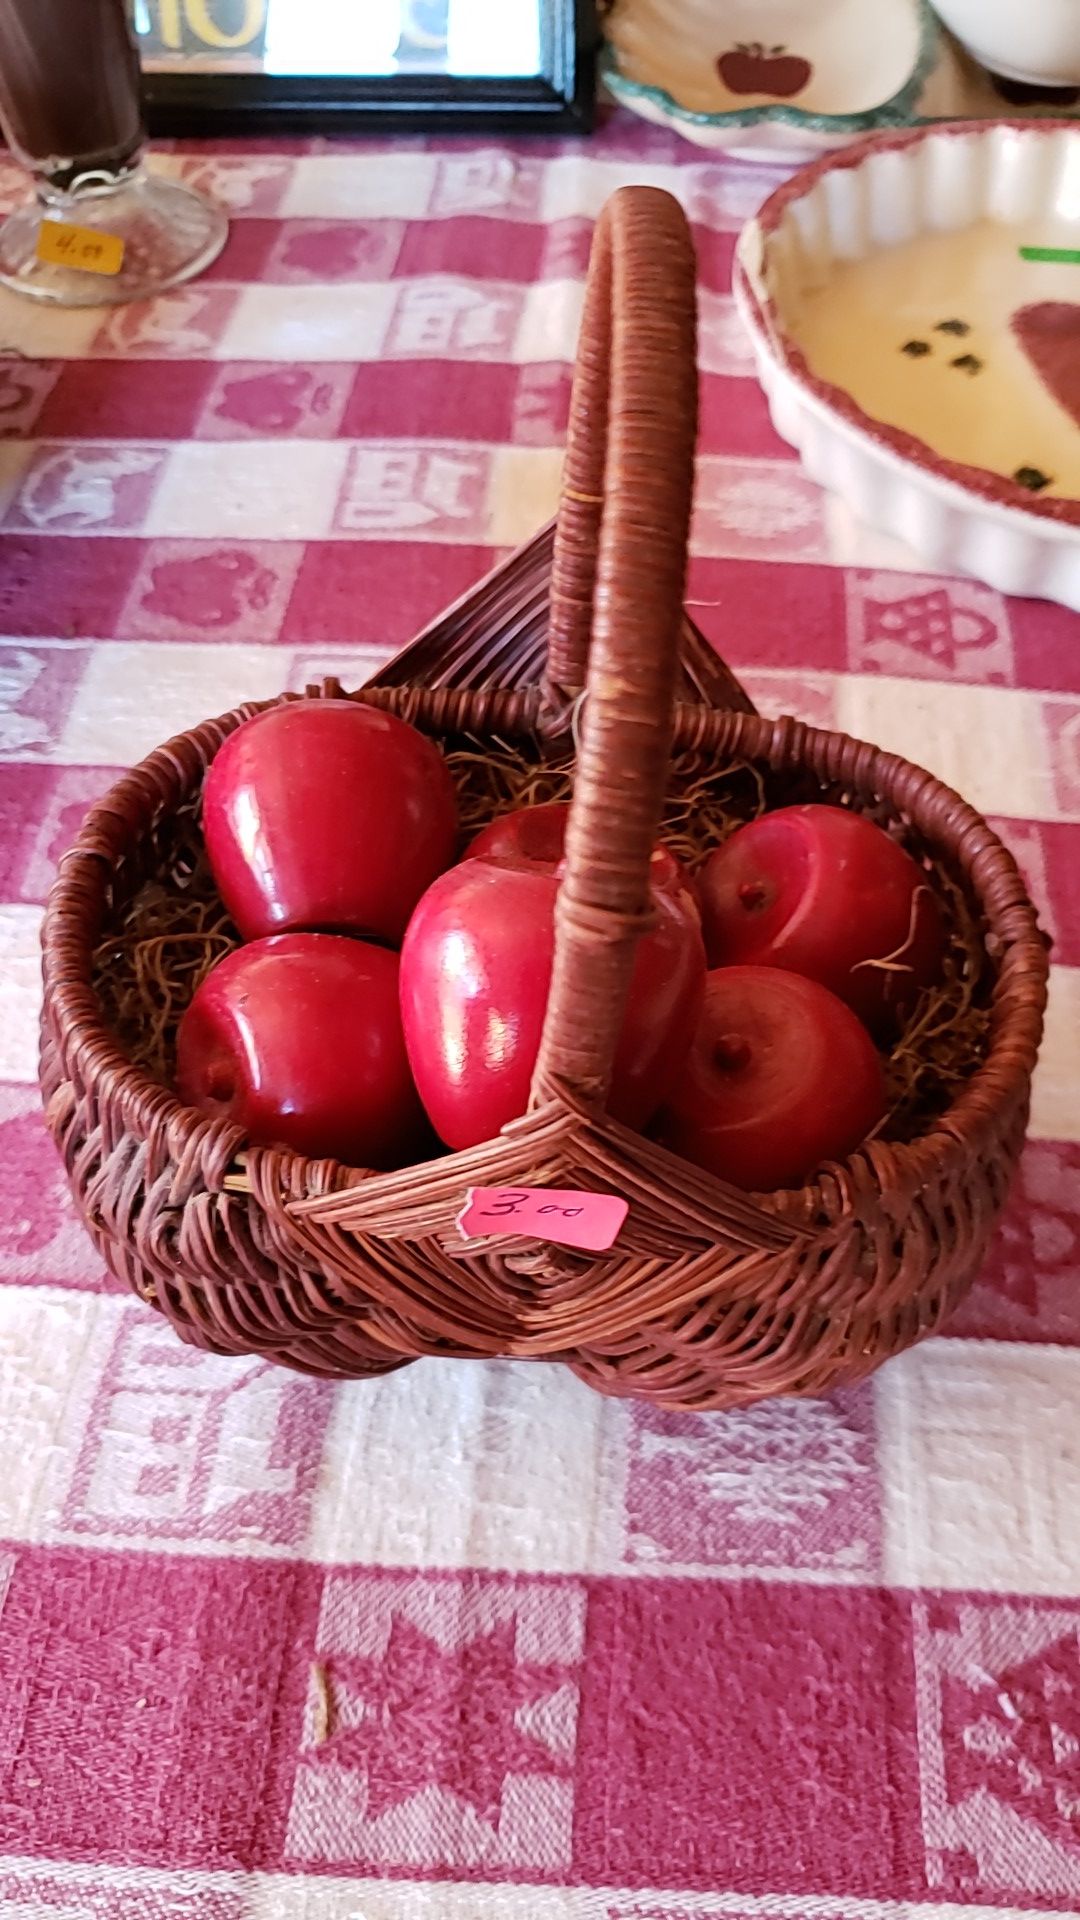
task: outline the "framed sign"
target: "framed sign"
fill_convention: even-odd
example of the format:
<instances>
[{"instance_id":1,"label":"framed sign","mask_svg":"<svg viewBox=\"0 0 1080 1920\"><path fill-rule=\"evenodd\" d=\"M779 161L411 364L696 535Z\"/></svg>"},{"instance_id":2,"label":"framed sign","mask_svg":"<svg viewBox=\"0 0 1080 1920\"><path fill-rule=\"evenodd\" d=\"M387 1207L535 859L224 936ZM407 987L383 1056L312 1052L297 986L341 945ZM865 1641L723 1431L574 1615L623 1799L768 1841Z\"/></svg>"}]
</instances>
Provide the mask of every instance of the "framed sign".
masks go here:
<instances>
[{"instance_id":1,"label":"framed sign","mask_svg":"<svg viewBox=\"0 0 1080 1920\"><path fill-rule=\"evenodd\" d=\"M150 132L164 136L222 133L412 131L588 131L594 104L596 27L593 0L134 0Z\"/></svg>"}]
</instances>

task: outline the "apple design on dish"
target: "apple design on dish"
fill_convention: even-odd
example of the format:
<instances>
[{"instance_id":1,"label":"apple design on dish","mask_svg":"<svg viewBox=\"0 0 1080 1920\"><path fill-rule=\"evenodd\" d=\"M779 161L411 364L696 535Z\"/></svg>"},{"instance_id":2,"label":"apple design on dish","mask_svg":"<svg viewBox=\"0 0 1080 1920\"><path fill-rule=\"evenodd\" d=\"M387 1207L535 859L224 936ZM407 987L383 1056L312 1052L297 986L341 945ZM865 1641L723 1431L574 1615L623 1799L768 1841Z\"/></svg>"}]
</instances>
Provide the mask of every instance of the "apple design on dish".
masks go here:
<instances>
[{"instance_id":1,"label":"apple design on dish","mask_svg":"<svg viewBox=\"0 0 1080 1920\"><path fill-rule=\"evenodd\" d=\"M1080 304L1062 301L1043 301L1025 306L1014 313L1011 322L1013 334L1041 382L1076 425L1080 427Z\"/></svg>"},{"instance_id":2,"label":"apple design on dish","mask_svg":"<svg viewBox=\"0 0 1080 1920\"><path fill-rule=\"evenodd\" d=\"M728 91L737 95L761 94L784 99L793 97L802 91L810 81L813 69L811 63L800 55L789 53L784 46L767 47L760 43L740 43L719 56L716 63L719 76Z\"/></svg>"}]
</instances>

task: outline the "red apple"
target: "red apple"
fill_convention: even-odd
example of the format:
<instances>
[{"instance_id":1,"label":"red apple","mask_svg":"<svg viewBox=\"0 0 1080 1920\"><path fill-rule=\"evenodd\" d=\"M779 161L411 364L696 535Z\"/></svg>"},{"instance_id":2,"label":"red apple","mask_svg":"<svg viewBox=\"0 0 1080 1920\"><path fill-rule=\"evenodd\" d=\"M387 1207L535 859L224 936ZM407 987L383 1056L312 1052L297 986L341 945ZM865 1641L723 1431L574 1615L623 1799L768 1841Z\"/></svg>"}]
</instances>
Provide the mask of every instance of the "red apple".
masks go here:
<instances>
[{"instance_id":1,"label":"red apple","mask_svg":"<svg viewBox=\"0 0 1080 1920\"><path fill-rule=\"evenodd\" d=\"M918 991L940 975L944 945L942 918L926 872L884 831L860 815L836 806L808 805L777 810L739 829L708 858L698 878L709 966L740 964L783 967L821 982L849 1004L873 1030L886 1026L908 1007Z\"/></svg>"},{"instance_id":2,"label":"red apple","mask_svg":"<svg viewBox=\"0 0 1080 1920\"><path fill-rule=\"evenodd\" d=\"M570 810L569 802L550 802L505 813L480 831L471 842L464 858L492 857L517 863L524 861L558 868L564 857L565 836ZM684 893L697 910L696 884L687 869L663 844L657 842L651 858L651 884Z\"/></svg>"},{"instance_id":3,"label":"red apple","mask_svg":"<svg viewBox=\"0 0 1080 1920\"><path fill-rule=\"evenodd\" d=\"M178 1038L178 1089L183 1100L213 1117L236 1122L256 1144L279 1144L315 1158L331 1157L360 1168L394 1168L430 1152L430 1137L408 1066L400 1020L398 955L373 945L329 934L276 935L231 952L208 974L182 1018Z\"/></svg>"},{"instance_id":4,"label":"red apple","mask_svg":"<svg viewBox=\"0 0 1080 1920\"><path fill-rule=\"evenodd\" d=\"M452 1148L464 1148L496 1135L502 1126L526 1110L531 1079L539 1047L552 970L557 876L549 867L473 857L435 881L418 906L407 931L401 958L402 1012L406 1044L417 1087L436 1132ZM680 895L654 886L651 897L658 924L639 941L609 1102L610 1113L630 1126L641 1127L662 1102L680 1071L700 1010L706 967L698 917Z\"/></svg>"},{"instance_id":5,"label":"red apple","mask_svg":"<svg viewBox=\"0 0 1080 1920\"><path fill-rule=\"evenodd\" d=\"M557 867L563 858L566 827L570 810L569 803L549 802L538 805L523 807L501 815L479 831L469 844L463 858L488 857L515 862L523 860Z\"/></svg>"},{"instance_id":6,"label":"red apple","mask_svg":"<svg viewBox=\"0 0 1080 1920\"><path fill-rule=\"evenodd\" d=\"M455 797L449 771L437 747L417 730L392 715L346 700L309 700L284 704L253 717L229 736L213 760L205 780L203 826L210 863L223 900L245 940L297 928L359 934L397 945L421 892L453 859L457 831Z\"/></svg>"},{"instance_id":7,"label":"red apple","mask_svg":"<svg viewBox=\"0 0 1080 1920\"><path fill-rule=\"evenodd\" d=\"M759 43L737 45L717 58L717 67L720 77L730 92L741 95L758 93L780 98L790 98L802 91L808 83L813 71L811 63L801 56L788 53L783 46L768 48Z\"/></svg>"},{"instance_id":8,"label":"red apple","mask_svg":"<svg viewBox=\"0 0 1080 1920\"><path fill-rule=\"evenodd\" d=\"M884 1115L885 1091L882 1064L863 1025L845 1004L817 982L778 968L732 966L708 974L704 1010L678 1087L661 1117L658 1136L679 1154L738 1186L757 1191L800 1185L824 1160L841 1159L861 1144Z\"/></svg>"}]
</instances>

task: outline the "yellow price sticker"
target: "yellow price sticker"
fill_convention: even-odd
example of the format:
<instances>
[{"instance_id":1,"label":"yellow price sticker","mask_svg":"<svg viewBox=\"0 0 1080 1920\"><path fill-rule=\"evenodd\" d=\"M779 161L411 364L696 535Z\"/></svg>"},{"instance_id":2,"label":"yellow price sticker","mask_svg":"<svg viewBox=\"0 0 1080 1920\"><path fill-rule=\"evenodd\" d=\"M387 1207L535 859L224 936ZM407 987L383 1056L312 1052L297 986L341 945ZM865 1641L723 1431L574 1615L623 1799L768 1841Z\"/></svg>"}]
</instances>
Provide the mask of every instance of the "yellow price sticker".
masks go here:
<instances>
[{"instance_id":1,"label":"yellow price sticker","mask_svg":"<svg viewBox=\"0 0 1080 1920\"><path fill-rule=\"evenodd\" d=\"M122 238L105 232L46 217L41 223L37 246L37 258L44 263L111 276L119 273L123 265L125 246Z\"/></svg>"}]
</instances>

